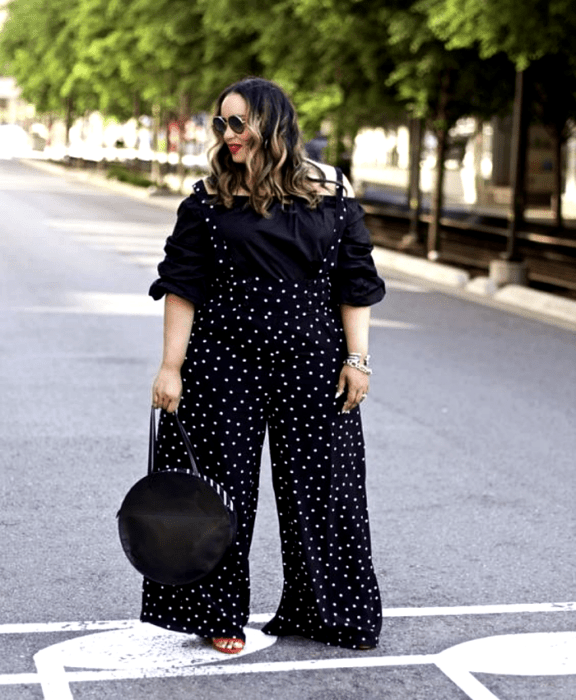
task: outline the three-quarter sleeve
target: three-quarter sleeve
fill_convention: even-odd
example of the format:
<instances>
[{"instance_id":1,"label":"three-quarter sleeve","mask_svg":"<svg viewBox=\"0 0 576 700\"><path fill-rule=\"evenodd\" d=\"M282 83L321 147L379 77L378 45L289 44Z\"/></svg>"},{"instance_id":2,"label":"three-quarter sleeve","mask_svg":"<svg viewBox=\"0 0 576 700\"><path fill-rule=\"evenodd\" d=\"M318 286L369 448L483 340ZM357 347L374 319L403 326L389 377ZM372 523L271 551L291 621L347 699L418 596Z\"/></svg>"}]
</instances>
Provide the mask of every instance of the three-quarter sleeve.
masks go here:
<instances>
[{"instance_id":1,"label":"three-quarter sleeve","mask_svg":"<svg viewBox=\"0 0 576 700\"><path fill-rule=\"evenodd\" d=\"M149 295L158 300L166 293L173 293L199 305L205 301L211 260L209 244L209 238L200 204L196 196L192 195L183 201L179 207L174 232L167 238L165 246L165 258L158 266L159 278L150 286Z\"/></svg>"},{"instance_id":2,"label":"three-quarter sleeve","mask_svg":"<svg viewBox=\"0 0 576 700\"><path fill-rule=\"evenodd\" d=\"M369 306L381 301L385 294L385 287L384 282L379 276L371 254L373 248L370 238L370 234L364 223L364 211L356 199L346 199L346 223L338 254L336 274L336 294L338 303L356 306Z\"/></svg>"}]
</instances>

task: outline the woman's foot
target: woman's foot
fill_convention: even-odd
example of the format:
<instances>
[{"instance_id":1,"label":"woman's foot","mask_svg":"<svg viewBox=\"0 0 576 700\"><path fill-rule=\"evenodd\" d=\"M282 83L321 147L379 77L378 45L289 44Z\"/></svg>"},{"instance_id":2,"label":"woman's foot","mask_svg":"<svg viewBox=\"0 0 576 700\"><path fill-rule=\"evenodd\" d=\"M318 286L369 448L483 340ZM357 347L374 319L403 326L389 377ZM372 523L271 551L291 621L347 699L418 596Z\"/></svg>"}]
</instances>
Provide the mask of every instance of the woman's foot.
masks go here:
<instances>
[{"instance_id":1,"label":"woman's foot","mask_svg":"<svg viewBox=\"0 0 576 700\"><path fill-rule=\"evenodd\" d=\"M215 650L228 654L235 654L239 653L244 649L245 641L238 638L214 638L212 641L212 645Z\"/></svg>"}]
</instances>

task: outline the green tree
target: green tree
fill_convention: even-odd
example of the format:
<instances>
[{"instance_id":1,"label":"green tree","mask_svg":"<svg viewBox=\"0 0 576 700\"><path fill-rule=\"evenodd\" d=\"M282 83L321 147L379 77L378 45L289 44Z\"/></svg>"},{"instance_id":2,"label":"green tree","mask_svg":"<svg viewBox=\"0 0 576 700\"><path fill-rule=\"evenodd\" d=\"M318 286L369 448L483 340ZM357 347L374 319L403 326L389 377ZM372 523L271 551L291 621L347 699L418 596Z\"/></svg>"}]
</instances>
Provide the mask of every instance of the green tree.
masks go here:
<instances>
[{"instance_id":1,"label":"green tree","mask_svg":"<svg viewBox=\"0 0 576 700\"><path fill-rule=\"evenodd\" d=\"M383 37L384 27L380 3L375 0L320 0L284 0L275 4L256 45L268 75L286 87L293 97L299 113L301 125L307 137L313 136L321 126L329 129L329 141L326 155L328 162L349 170L354 140L360 127L382 125L386 119L398 119L400 110L393 101L392 92L384 78L391 68Z\"/></svg>"},{"instance_id":2,"label":"green tree","mask_svg":"<svg viewBox=\"0 0 576 700\"><path fill-rule=\"evenodd\" d=\"M74 116L88 109L98 109L105 114L125 119L143 112L171 115L183 126L193 109L205 107L201 91L195 89L202 69L205 46L202 7L184 0L13 0L9 7L9 18L0 38L0 55L8 72L16 78L26 99L34 103L40 112L65 111L68 130Z\"/></svg>"},{"instance_id":3,"label":"green tree","mask_svg":"<svg viewBox=\"0 0 576 700\"><path fill-rule=\"evenodd\" d=\"M567 56L562 53L557 53L544 56L531 64L529 68L529 88L528 103L530 107L532 119L544 125L550 133L554 146L554 184L552 201L555 224L558 229L563 228L562 200L561 195L563 187L562 176L562 159L564 146L568 140L576 131L576 61L573 54Z\"/></svg>"},{"instance_id":4,"label":"green tree","mask_svg":"<svg viewBox=\"0 0 576 700\"><path fill-rule=\"evenodd\" d=\"M330 57L324 56L321 41L322 31L299 7L299 0L281 0L270 5L263 0L249 0L240 5L229 0L208 0L204 16L207 35L206 55L207 63L204 78L207 95L211 85L218 85L214 98L224 85L248 75L261 75L277 81L292 95L299 113L301 126L308 136L315 132L326 117L333 114L343 102L342 92L331 69L329 79L326 81L326 66L330 65Z\"/></svg>"},{"instance_id":5,"label":"green tree","mask_svg":"<svg viewBox=\"0 0 576 700\"><path fill-rule=\"evenodd\" d=\"M129 2L120 3L115 0L82 0L70 21L75 39L71 52L74 58L73 66L65 78L64 89L69 90L82 89L82 86L90 85L97 107L102 113L124 120L130 118L138 109L140 105L148 107L143 96L147 84L146 75L142 65L142 56L138 46L138 37L135 23L128 20L134 16L133 3Z\"/></svg>"},{"instance_id":6,"label":"green tree","mask_svg":"<svg viewBox=\"0 0 576 700\"><path fill-rule=\"evenodd\" d=\"M576 8L571 0L527 0L519 4L516 0L420 0L427 12L431 29L450 48L460 48L478 45L481 58L488 58L500 52L505 53L517 69L513 143L513 209L511 216L506 257L511 260L517 257L516 244L516 231L523 222L525 203L525 157L526 131L528 124L527 103L531 89L526 84L526 69L532 64L550 56L557 56L557 68L562 64L560 72L568 78L568 82L562 85L558 83L555 89L574 94L574 64L576 21ZM571 97L561 107L562 118L569 116L571 101ZM556 200L559 206L560 192L556 191ZM559 132L563 136L567 132L564 126ZM557 219L561 220L560 210Z\"/></svg>"},{"instance_id":7,"label":"green tree","mask_svg":"<svg viewBox=\"0 0 576 700\"><path fill-rule=\"evenodd\" d=\"M570 46L574 49L574 32L576 28L576 9L572 0L524 0L520 3L515 0L421 0L421 7L428 13L430 27L449 49L464 48L477 44L481 58L488 58L498 53L505 53L520 71L527 68L530 63L544 56L557 53Z\"/></svg>"},{"instance_id":8,"label":"green tree","mask_svg":"<svg viewBox=\"0 0 576 700\"><path fill-rule=\"evenodd\" d=\"M445 168L444 164L448 143L449 132L459 118L466 116L476 116L485 119L502 110L509 104L512 87L512 73L509 65L502 55L494 55L489 60L481 61L475 49L448 49L434 34L430 28L427 9L420 1L407 8L392 10L388 24L389 40L395 61L395 67L389 77L389 83L396 88L398 97L413 117L423 119L436 138L436 159L434 183L431 201L431 219L427 244L429 258L437 257Z\"/></svg>"},{"instance_id":9,"label":"green tree","mask_svg":"<svg viewBox=\"0 0 576 700\"><path fill-rule=\"evenodd\" d=\"M75 116L93 102L90 91L77 87L67 86L66 81L74 66L76 58L73 49L76 39L73 17L79 8L81 0L11 0L7 21L0 35L0 59L6 73L15 77L25 99L34 104L40 112L52 112L65 115L67 135Z\"/></svg>"},{"instance_id":10,"label":"green tree","mask_svg":"<svg viewBox=\"0 0 576 700\"><path fill-rule=\"evenodd\" d=\"M330 162L343 163L346 150L350 150L356 131L364 124L381 124L384 113L392 108L391 92L382 76L390 67L384 68L386 53L382 38L383 26L376 14L381 4L373 0L362 2L355 0L326 0L311 2L307 0L278 0L272 4L262 0L248 0L241 4L227 0L200 0L203 4L206 35L206 62L203 74L206 95L211 84L221 86L250 74L260 74L277 81L292 95L297 108L303 130L309 138L327 121L331 124Z\"/></svg>"}]
</instances>

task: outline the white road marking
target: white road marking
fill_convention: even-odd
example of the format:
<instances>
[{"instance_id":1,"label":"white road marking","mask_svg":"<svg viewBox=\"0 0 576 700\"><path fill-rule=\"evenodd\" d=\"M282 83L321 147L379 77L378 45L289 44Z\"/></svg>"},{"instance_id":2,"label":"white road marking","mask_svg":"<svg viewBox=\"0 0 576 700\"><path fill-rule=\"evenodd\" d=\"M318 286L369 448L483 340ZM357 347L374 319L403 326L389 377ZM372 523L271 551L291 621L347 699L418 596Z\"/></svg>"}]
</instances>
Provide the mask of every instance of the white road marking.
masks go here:
<instances>
[{"instance_id":1,"label":"white road marking","mask_svg":"<svg viewBox=\"0 0 576 700\"><path fill-rule=\"evenodd\" d=\"M175 670L249 655L273 645L277 637L265 635L262 631L246 628L246 648L238 654L227 657L215 650L201 638L166 631L148 624L140 624L132 629L95 634L65 641L41 650L34 657L45 700L72 700L66 667L89 669L102 669L123 676L127 672L131 678L137 667L140 676L165 677L165 672L172 675Z\"/></svg>"},{"instance_id":2,"label":"white road marking","mask_svg":"<svg viewBox=\"0 0 576 700\"><path fill-rule=\"evenodd\" d=\"M448 607L413 608L399 608L383 609L384 617L406 617L451 616L480 615L558 612L576 612L576 602L565 602L561 603L523 604L514 604L492 605Z\"/></svg>"},{"instance_id":3,"label":"white road marking","mask_svg":"<svg viewBox=\"0 0 576 700\"><path fill-rule=\"evenodd\" d=\"M384 608L382 612L384 618L434 617L518 614L529 613L576 612L576 601L529 604L512 604L469 606L433 607ZM30 634L79 631L102 631L131 628L139 624L139 620L86 621L53 622L43 623L16 623L0 625L0 634ZM249 624L265 624L273 617L273 613L255 613L250 615Z\"/></svg>"},{"instance_id":4,"label":"white road marking","mask_svg":"<svg viewBox=\"0 0 576 700\"><path fill-rule=\"evenodd\" d=\"M576 632L558 632L504 635L472 640L431 655L377 656L361 654L350 658L251 663L217 664L213 661L228 661L195 636L174 633L132 620L0 625L0 634L37 634L43 632L97 632L67 640L41 650L35 656L38 673L0 674L0 685L41 684L45 700L73 700L69 683L145 678L204 676L375 667L406 667L416 665L434 665L442 671L472 700L498 700L471 673L492 673L504 675L576 675ZM576 612L576 602L559 603L384 609L383 614L386 618L513 614L528 613ZM260 631L247 628L248 642L244 656L273 644L276 638L263 635ZM250 623L264 623L272 617L270 613L251 615ZM67 671L69 667L95 670Z\"/></svg>"},{"instance_id":5,"label":"white road marking","mask_svg":"<svg viewBox=\"0 0 576 700\"><path fill-rule=\"evenodd\" d=\"M294 671L376 667L394 667L418 665L433 665L435 656L412 655L414 656L401 656L323 659L297 661L254 663L227 665L195 666L188 656L185 666L179 667L173 665L169 668L164 669L142 668L134 667L130 669L99 671L66 671L67 683L153 678L229 675ZM0 676L0 685L12 685L41 683L39 676L34 674L15 674ZM54 696L54 700L64 700L65 695ZM45 695L45 700L52 700L51 696Z\"/></svg>"},{"instance_id":6,"label":"white road marking","mask_svg":"<svg viewBox=\"0 0 576 700\"><path fill-rule=\"evenodd\" d=\"M475 678L471 673L482 673L498 675L529 676L547 676L576 675L576 632L558 632L554 633L536 633L503 635L476 639L449 648L437 655L436 666L473 700L498 700L497 696L492 693Z\"/></svg>"},{"instance_id":7,"label":"white road marking","mask_svg":"<svg viewBox=\"0 0 576 700\"><path fill-rule=\"evenodd\" d=\"M17 623L0 625L0 634L30 634L74 632L103 631L117 629L133 628L137 624L138 620L120 620L116 621L86 621L64 622L34 623Z\"/></svg>"},{"instance_id":8,"label":"white road marking","mask_svg":"<svg viewBox=\"0 0 576 700\"><path fill-rule=\"evenodd\" d=\"M17 623L0 625L0 634L39 634L39 633L103 631L118 629L131 629L140 624L139 620L134 619L130 620L90 621L53 622L45 623ZM274 617L272 613L250 614L249 624L264 624Z\"/></svg>"},{"instance_id":9,"label":"white road marking","mask_svg":"<svg viewBox=\"0 0 576 700\"><path fill-rule=\"evenodd\" d=\"M439 655L453 663L465 666L470 672L500 675L535 676L556 675L576 675L576 632L556 632L554 633L530 633L501 635L471 640L454 646Z\"/></svg>"}]
</instances>

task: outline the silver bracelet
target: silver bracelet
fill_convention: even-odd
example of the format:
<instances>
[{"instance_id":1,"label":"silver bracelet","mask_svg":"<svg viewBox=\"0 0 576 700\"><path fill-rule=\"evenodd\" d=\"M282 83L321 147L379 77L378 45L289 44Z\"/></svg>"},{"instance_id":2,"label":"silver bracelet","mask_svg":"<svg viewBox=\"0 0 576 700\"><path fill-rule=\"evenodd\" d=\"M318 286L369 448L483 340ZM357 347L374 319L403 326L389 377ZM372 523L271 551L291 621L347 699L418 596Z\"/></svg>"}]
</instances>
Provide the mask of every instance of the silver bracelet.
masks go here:
<instances>
[{"instance_id":1,"label":"silver bracelet","mask_svg":"<svg viewBox=\"0 0 576 700\"><path fill-rule=\"evenodd\" d=\"M359 358L351 354L345 361L344 364L354 368L362 372L367 375L371 375L373 370L369 367L367 362L361 363Z\"/></svg>"},{"instance_id":2,"label":"silver bracelet","mask_svg":"<svg viewBox=\"0 0 576 700\"><path fill-rule=\"evenodd\" d=\"M361 362L362 357L362 353L356 352L350 352L352 353L348 353L348 359L356 359ZM370 356L371 355L367 354L364 359L363 363L367 366L369 366L370 362Z\"/></svg>"}]
</instances>

